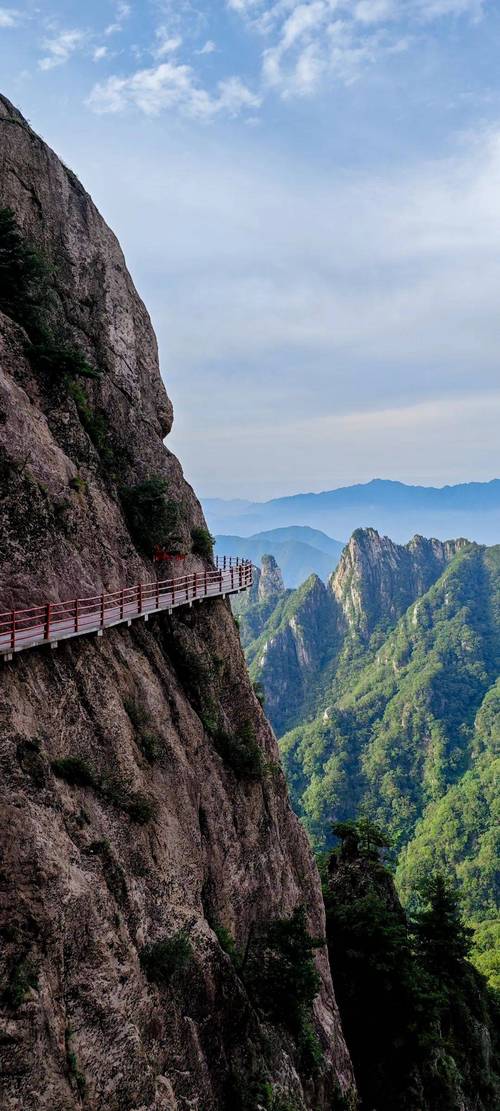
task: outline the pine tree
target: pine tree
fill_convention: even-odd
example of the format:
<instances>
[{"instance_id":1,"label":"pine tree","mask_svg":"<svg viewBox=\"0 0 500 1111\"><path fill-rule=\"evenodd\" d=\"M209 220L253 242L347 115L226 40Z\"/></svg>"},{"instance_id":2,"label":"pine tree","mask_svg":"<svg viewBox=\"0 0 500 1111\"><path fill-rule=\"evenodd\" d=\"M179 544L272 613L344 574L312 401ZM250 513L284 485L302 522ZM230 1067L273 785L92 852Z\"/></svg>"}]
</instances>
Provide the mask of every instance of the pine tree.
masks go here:
<instances>
[{"instance_id":1,"label":"pine tree","mask_svg":"<svg viewBox=\"0 0 500 1111\"><path fill-rule=\"evenodd\" d=\"M429 877L421 886L419 892L420 906L413 918L412 926L417 954L427 971L441 983L457 977L464 968L470 950L473 931L464 925L461 919L457 896L441 874L437 873Z\"/></svg>"}]
</instances>

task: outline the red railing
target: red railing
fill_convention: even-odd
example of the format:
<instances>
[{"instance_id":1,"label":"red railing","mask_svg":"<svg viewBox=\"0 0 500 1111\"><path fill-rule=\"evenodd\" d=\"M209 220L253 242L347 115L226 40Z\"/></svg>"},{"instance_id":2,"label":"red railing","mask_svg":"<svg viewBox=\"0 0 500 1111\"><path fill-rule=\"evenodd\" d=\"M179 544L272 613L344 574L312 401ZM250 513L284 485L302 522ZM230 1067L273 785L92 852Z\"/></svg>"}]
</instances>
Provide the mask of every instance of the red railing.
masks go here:
<instances>
[{"instance_id":1,"label":"red railing","mask_svg":"<svg viewBox=\"0 0 500 1111\"><path fill-rule=\"evenodd\" d=\"M48 602L38 606L0 613L0 654L8 654L49 641L54 641L98 630L161 610L170 609L195 601L239 591L250 587L254 578L251 561L227 557L216 560L216 569L194 573L178 578L139 584L116 591L62 602Z\"/></svg>"}]
</instances>

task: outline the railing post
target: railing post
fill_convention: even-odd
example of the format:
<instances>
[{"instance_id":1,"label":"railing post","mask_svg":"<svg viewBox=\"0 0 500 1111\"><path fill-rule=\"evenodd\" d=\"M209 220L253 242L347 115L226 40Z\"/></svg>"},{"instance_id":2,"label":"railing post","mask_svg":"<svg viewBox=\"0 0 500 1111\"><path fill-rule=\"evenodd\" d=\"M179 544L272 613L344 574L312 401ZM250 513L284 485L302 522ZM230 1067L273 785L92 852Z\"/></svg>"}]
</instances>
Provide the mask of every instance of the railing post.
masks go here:
<instances>
[{"instance_id":1,"label":"railing post","mask_svg":"<svg viewBox=\"0 0 500 1111\"><path fill-rule=\"evenodd\" d=\"M44 639L49 641L50 637L50 631L51 609L51 603L47 603L46 608L45 624Z\"/></svg>"},{"instance_id":2,"label":"railing post","mask_svg":"<svg viewBox=\"0 0 500 1111\"><path fill-rule=\"evenodd\" d=\"M16 611L12 610L11 627L11 647L14 652L15 646L16 622Z\"/></svg>"},{"instance_id":3,"label":"railing post","mask_svg":"<svg viewBox=\"0 0 500 1111\"><path fill-rule=\"evenodd\" d=\"M143 584L139 583L137 589L138 614L142 613L142 585Z\"/></svg>"},{"instance_id":4,"label":"railing post","mask_svg":"<svg viewBox=\"0 0 500 1111\"><path fill-rule=\"evenodd\" d=\"M104 626L104 593L101 594L100 605L100 623L102 629Z\"/></svg>"},{"instance_id":5,"label":"railing post","mask_svg":"<svg viewBox=\"0 0 500 1111\"><path fill-rule=\"evenodd\" d=\"M124 591L122 587L120 594L120 619L123 619L124 613Z\"/></svg>"},{"instance_id":6,"label":"railing post","mask_svg":"<svg viewBox=\"0 0 500 1111\"><path fill-rule=\"evenodd\" d=\"M208 577L207 572L205 569L204 576L204 594L207 595L208 591Z\"/></svg>"},{"instance_id":7,"label":"railing post","mask_svg":"<svg viewBox=\"0 0 500 1111\"><path fill-rule=\"evenodd\" d=\"M226 556L224 556L223 565L223 569L226 570Z\"/></svg>"},{"instance_id":8,"label":"railing post","mask_svg":"<svg viewBox=\"0 0 500 1111\"><path fill-rule=\"evenodd\" d=\"M233 591L234 587L234 569L235 568L231 567L231 588Z\"/></svg>"},{"instance_id":9,"label":"railing post","mask_svg":"<svg viewBox=\"0 0 500 1111\"><path fill-rule=\"evenodd\" d=\"M239 578L239 586L241 590L242 584L242 567L240 563L238 568Z\"/></svg>"},{"instance_id":10,"label":"railing post","mask_svg":"<svg viewBox=\"0 0 500 1111\"><path fill-rule=\"evenodd\" d=\"M159 581L157 577L156 582L156 609L160 608L159 607Z\"/></svg>"},{"instance_id":11,"label":"railing post","mask_svg":"<svg viewBox=\"0 0 500 1111\"><path fill-rule=\"evenodd\" d=\"M197 574L195 571L194 576L194 592L193 596L196 600L197 594Z\"/></svg>"},{"instance_id":12,"label":"railing post","mask_svg":"<svg viewBox=\"0 0 500 1111\"><path fill-rule=\"evenodd\" d=\"M79 629L79 607L78 598L76 598L75 601L74 605L75 611L75 633L77 633Z\"/></svg>"}]
</instances>

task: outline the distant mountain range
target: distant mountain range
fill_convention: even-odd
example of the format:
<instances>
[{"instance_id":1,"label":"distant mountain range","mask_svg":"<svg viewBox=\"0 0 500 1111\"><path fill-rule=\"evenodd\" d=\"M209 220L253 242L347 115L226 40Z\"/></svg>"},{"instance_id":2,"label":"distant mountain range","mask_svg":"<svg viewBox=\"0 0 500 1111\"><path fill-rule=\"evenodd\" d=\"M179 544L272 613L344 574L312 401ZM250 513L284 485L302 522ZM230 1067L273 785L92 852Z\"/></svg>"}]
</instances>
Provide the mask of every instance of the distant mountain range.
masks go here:
<instances>
[{"instance_id":1,"label":"distant mountain range","mask_svg":"<svg viewBox=\"0 0 500 1111\"><path fill-rule=\"evenodd\" d=\"M251 536L228 534L216 535L215 553L220 556L237 554L249 558L255 563L259 563L263 555L270 554L274 556L282 571L285 587L296 587L315 572L325 583L337 564L344 546L342 542L331 538L324 533L306 526L290 526L261 532Z\"/></svg>"},{"instance_id":2,"label":"distant mountain range","mask_svg":"<svg viewBox=\"0 0 500 1111\"><path fill-rule=\"evenodd\" d=\"M405 542L416 533L441 539L451 536L466 536L473 540L490 545L500 541L500 479L482 483L475 482L439 488L407 485L389 480L375 479L370 482L318 493L305 493L263 502L236 500L208 499L204 501L204 509L210 529L214 534L230 534L249 538L260 532L292 525L305 526L334 536L347 537L358 527L372 527L400 542Z\"/></svg>"}]
</instances>

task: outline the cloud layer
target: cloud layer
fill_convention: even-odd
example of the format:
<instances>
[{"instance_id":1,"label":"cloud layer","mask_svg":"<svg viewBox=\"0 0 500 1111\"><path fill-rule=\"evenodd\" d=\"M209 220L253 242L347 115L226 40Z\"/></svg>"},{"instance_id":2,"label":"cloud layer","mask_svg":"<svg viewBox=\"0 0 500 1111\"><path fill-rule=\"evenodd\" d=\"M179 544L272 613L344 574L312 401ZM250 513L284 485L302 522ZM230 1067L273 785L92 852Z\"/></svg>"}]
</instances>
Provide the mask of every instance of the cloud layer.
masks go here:
<instances>
[{"instance_id":1,"label":"cloud layer","mask_svg":"<svg viewBox=\"0 0 500 1111\"><path fill-rule=\"evenodd\" d=\"M490 478L495 466L500 397L498 391L500 228L497 216L500 187L500 129L462 138L452 155L385 172L350 172L330 181L274 157L258 135L251 150L225 149L208 141L189 153L175 145L156 146L154 159L139 147L131 158L110 151L110 165L100 165L98 199L110 212L159 333L164 373L177 412L172 442L202 493L271 494L368 478L376 474L426 481L454 481L466 476ZM105 179L122 181L119 198L106 191ZM237 458L229 473L220 465L220 454ZM140 224L130 218L133 211L141 211ZM245 474L245 457L252 460L250 473Z\"/></svg>"},{"instance_id":2,"label":"cloud layer","mask_svg":"<svg viewBox=\"0 0 500 1111\"><path fill-rule=\"evenodd\" d=\"M207 37L207 28L213 24L213 9L207 0L200 0L200 6L165 1L157 6L160 22L145 18L150 38L141 26L141 44L134 43L132 50L118 52L120 65L90 89L86 104L98 113L118 113L133 108L150 115L175 110L205 121L220 115L254 114L269 95L286 99L310 96L329 84L352 85L367 68L406 50L412 37L425 34L425 28L439 21L465 19L474 22L481 18L486 0L271 0L226 0L226 24L217 25L223 35L236 24L249 36L255 54L250 77L235 71L213 37ZM89 49L94 60L114 59L112 54L103 50L99 38L119 35L134 17L134 9L126 3L116 3L114 20L99 32L63 28L44 42L45 53L40 60L40 68L46 71L66 63L76 52ZM207 76L204 60L212 54L220 54L222 69ZM5 20L13 18L5 8Z\"/></svg>"}]
</instances>

